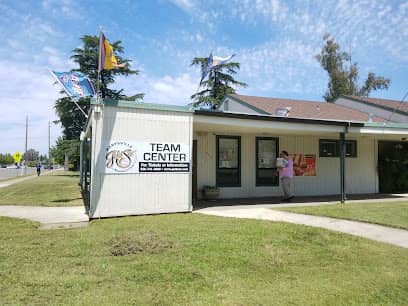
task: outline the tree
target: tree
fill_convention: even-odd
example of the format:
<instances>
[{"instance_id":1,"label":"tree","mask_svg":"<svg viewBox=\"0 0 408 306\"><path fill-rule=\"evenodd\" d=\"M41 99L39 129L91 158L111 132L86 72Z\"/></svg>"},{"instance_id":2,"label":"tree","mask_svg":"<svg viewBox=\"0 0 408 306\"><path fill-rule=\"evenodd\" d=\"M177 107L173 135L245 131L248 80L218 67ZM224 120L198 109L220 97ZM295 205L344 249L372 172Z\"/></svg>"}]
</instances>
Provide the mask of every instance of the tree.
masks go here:
<instances>
[{"instance_id":1,"label":"tree","mask_svg":"<svg viewBox=\"0 0 408 306\"><path fill-rule=\"evenodd\" d=\"M28 149L27 152L24 153L24 155L23 159L26 161L37 161L39 158L39 152L34 149L30 148L32 149Z\"/></svg>"},{"instance_id":2,"label":"tree","mask_svg":"<svg viewBox=\"0 0 408 306\"><path fill-rule=\"evenodd\" d=\"M82 112L78 109L69 97L64 97L57 100L55 104L55 108L63 128L63 136L56 145L55 150L66 150L70 151L70 162L75 165L79 165L79 136L86 123L86 119ZM113 84L116 76L122 75L124 76L133 75L137 75L140 71L130 69L131 60L123 58L120 54L123 54L124 50L119 40L111 44L115 52L115 56L119 63L126 63L126 67L110 70L102 70L99 84L100 94L102 98L122 99L135 101L143 98L144 94L136 94L132 96L127 96L123 94L123 89L117 90L110 89L108 85ZM74 69L71 71L80 71L89 77L92 82L96 85L98 81L99 36L84 35L81 39L83 46L73 50L72 60L79 65L79 69ZM90 106L90 97L77 100L78 105L88 114ZM63 151L61 154L65 155Z\"/></svg>"},{"instance_id":3,"label":"tree","mask_svg":"<svg viewBox=\"0 0 408 306\"><path fill-rule=\"evenodd\" d=\"M117 90L109 89L107 85L114 83L114 77L120 75L127 76L132 74L137 75L140 71L130 69L131 60L123 58L120 54L124 54L124 49L119 40L111 44L115 52L115 56L119 64L120 63L125 63L126 67L110 70L105 70L101 71L101 80L99 88L102 98L122 99L131 100L138 100L143 98L144 94L138 94L131 96L127 96L123 94L123 89ZM81 38L84 47L74 49L71 59L80 66L78 69L73 69L73 71L80 71L89 77L93 84L97 84L98 78L99 39L99 36L85 35Z\"/></svg>"},{"instance_id":4,"label":"tree","mask_svg":"<svg viewBox=\"0 0 408 306\"><path fill-rule=\"evenodd\" d=\"M323 97L327 102L332 102L341 95L345 95L368 96L371 91L387 89L390 83L390 80L383 77L376 77L373 72L369 72L363 86L358 86L359 74L357 63L351 61L351 54L340 50L340 46L330 34L326 34L323 38L324 44L320 52L315 57L325 71L326 70L329 76L328 90Z\"/></svg>"},{"instance_id":5,"label":"tree","mask_svg":"<svg viewBox=\"0 0 408 306\"><path fill-rule=\"evenodd\" d=\"M240 68L240 64L236 62L231 62L224 64L222 64L209 71L208 79L202 82L200 89L203 88L202 90L192 95L191 98L195 105L207 105L213 108L216 108L227 94L234 94L235 90L234 87L246 87L248 84L235 80L233 77ZM195 66L199 65L201 68L201 72L203 72L208 59L207 57L195 57L190 66Z\"/></svg>"},{"instance_id":6,"label":"tree","mask_svg":"<svg viewBox=\"0 0 408 306\"><path fill-rule=\"evenodd\" d=\"M51 148L51 154L54 161L59 164L63 165L65 161L65 155L69 156L69 162L72 166L73 169L78 169L80 157L79 147L80 145L80 139L66 139L62 137L59 137L56 142L56 145Z\"/></svg>"},{"instance_id":7,"label":"tree","mask_svg":"<svg viewBox=\"0 0 408 306\"><path fill-rule=\"evenodd\" d=\"M14 159L10 153L6 153L4 154L0 153L0 165L9 165L14 163Z\"/></svg>"}]
</instances>

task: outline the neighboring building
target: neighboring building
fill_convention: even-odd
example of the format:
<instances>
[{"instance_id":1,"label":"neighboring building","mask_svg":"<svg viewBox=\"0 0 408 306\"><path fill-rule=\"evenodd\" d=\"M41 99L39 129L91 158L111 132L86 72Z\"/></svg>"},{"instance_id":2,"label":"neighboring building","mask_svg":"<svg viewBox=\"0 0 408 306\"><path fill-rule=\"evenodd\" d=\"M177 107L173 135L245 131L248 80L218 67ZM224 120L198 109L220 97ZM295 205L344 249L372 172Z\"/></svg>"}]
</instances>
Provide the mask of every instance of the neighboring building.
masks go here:
<instances>
[{"instance_id":1,"label":"neighboring building","mask_svg":"<svg viewBox=\"0 0 408 306\"><path fill-rule=\"evenodd\" d=\"M382 99L365 97L351 96L341 96L334 101L335 105L340 105L348 108L364 112L368 114L379 117L386 121L391 122L408 123L408 103L394 100Z\"/></svg>"},{"instance_id":2,"label":"neighboring building","mask_svg":"<svg viewBox=\"0 0 408 306\"><path fill-rule=\"evenodd\" d=\"M81 181L85 190L90 185L90 218L113 216L160 213L192 210L194 203L192 199L200 198L202 189L206 186L218 186L222 198L281 196L282 192L276 174L276 159L280 150L287 150L294 157L296 174L293 186L296 195L329 195L340 194L343 201L346 194L364 194L382 192L396 176L387 175L386 155L395 147L402 152L407 151L408 124L386 122L383 116L371 115L367 112L335 103L327 103L233 95L228 95L217 110L191 110L187 107L106 100L102 106L93 101L87 127L82 138L82 170Z\"/></svg>"}]
</instances>

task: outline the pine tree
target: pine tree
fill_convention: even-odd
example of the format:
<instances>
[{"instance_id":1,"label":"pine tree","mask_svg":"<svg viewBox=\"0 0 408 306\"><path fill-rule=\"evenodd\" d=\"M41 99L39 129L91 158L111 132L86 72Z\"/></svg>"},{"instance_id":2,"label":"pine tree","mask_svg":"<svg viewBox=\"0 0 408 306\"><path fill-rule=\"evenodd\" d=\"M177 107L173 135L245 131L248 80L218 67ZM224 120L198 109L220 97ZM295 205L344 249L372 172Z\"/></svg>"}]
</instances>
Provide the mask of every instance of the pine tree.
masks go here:
<instances>
[{"instance_id":1,"label":"pine tree","mask_svg":"<svg viewBox=\"0 0 408 306\"><path fill-rule=\"evenodd\" d=\"M240 68L240 64L236 62L231 62L222 64L213 69L210 70L207 80L203 81L199 89L199 91L191 96L194 105L198 106L201 105L206 105L212 108L216 108L227 94L232 94L236 93L234 87L246 87L248 84L235 80L233 77ZM201 71L203 72L208 59L207 57L197 57L193 59L191 66L195 66L199 65L201 67Z\"/></svg>"}]
</instances>

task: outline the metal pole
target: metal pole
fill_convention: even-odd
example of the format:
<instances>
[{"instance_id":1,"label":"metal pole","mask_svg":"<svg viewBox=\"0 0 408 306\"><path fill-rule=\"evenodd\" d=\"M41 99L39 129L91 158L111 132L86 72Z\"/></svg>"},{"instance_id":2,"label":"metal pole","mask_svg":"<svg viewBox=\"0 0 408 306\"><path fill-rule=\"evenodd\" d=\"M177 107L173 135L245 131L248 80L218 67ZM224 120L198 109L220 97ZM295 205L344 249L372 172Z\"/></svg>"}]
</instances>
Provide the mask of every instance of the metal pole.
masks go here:
<instances>
[{"instance_id":1,"label":"metal pole","mask_svg":"<svg viewBox=\"0 0 408 306\"><path fill-rule=\"evenodd\" d=\"M51 170L51 157L50 142L50 120L48 123L48 169Z\"/></svg>"},{"instance_id":2,"label":"metal pole","mask_svg":"<svg viewBox=\"0 0 408 306\"><path fill-rule=\"evenodd\" d=\"M340 181L341 203L345 203L346 199L345 190L345 148L346 150L345 143L345 133L343 132L341 133L340 134Z\"/></svg>"},{"instance_id":3,"label":"metal pole","mask_svg":"<svg viewBox=\"0 0 408 306\"><path fill-rule=\"evenodd\" d=\"M26 117L26 128L25 139L25 143L24 160L25 160L27 152L27 147L28 131L28 114Z\"/></svg>"}]
</instances>

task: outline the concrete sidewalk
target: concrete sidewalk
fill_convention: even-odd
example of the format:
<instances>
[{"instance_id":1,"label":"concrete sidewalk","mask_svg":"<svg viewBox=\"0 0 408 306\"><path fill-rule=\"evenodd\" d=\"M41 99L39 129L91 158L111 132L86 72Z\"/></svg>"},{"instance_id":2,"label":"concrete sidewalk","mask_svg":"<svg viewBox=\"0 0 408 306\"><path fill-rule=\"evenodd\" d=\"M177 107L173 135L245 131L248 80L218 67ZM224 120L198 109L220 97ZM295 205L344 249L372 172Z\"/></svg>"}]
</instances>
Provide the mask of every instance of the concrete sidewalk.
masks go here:
<instances>
[{"instance_id":1,"label":"concrete sidewalk","mask_svg":"<svg viewBox=\"0 0 408 306\"><path fill-rule=\"evenodd\" d=\"M87 226L89 219L83 206L61 207L49 207L27 206L13 206L0 206L0 216L19 218L40 222L41 224L40 229L62 228L66 228Z\"/></svg>"},{"instance_id":2,"label":"concrete sidewalk","mask_svg":"<svg viewBox=\"0 0 408 306\"><path fill-rule=\"evenodd\" d=\"M230 206L226 207L210 207L197 210L193 212L203 214L227 217L241 218L265 220L291 223L323 228L344 233L362 237L406 248L408 248L408 230L399 229L378 225L368 223L323 217L272 210L264 207L248 206L244 207L236 206Z\"/></svg>"}]
</instances>

